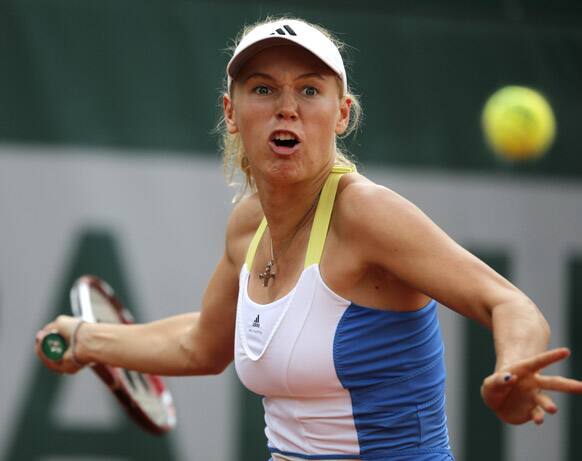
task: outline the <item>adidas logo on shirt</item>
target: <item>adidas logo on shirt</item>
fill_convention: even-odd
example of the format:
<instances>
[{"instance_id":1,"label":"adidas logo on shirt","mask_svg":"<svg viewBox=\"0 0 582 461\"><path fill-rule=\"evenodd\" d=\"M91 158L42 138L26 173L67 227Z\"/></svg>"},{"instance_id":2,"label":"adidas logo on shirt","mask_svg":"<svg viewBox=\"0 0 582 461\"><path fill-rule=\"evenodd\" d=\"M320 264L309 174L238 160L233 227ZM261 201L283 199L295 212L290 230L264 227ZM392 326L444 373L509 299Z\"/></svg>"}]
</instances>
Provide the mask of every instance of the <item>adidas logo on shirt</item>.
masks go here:
<instances>
[{"instance_id":1,"label":"adidas logo on shirt","mask_svg":"<svg viewBox=\"0 0 582 461\"><path fill-rule=\"evenodd\" d=\"M260 319L258 314L252 324L252 326L256 328L260 328Z\"/></svg>"}]
</instances>

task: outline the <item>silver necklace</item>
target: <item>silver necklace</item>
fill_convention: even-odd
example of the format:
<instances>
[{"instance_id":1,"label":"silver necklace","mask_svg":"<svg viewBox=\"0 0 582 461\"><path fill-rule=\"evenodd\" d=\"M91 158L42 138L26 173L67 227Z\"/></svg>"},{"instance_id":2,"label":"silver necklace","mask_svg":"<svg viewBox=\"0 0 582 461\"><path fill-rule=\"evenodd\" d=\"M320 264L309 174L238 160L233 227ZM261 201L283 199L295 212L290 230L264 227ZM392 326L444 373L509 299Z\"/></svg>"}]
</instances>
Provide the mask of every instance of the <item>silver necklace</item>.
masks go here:
<instances>
[{"instance_id":1,"label":"silver necklace","mask_svg":"<svg viewBox=\"0 0 582 461\"><path fill-rule=\"evenodd\" d=\"M263 286L268 288L268 284L271 278L275 278L277 273L272 272L275 262L272 238L270 238L271 259L267 263L264 272L259 274L259 278L263 281Z\"/></svg>"},{"instance_id":2,"label":"silver necklace","mask_svg":"<svg viewBox=\"0 0 582 461\"><path fill-rule=\"evenodd\" d=\"M270 241L270 247L271 257L267 263L264 272L259 273L259 279L263 281L263 286L268 288L269 281L276 278L276 273L274 270L274 268L277 264L273 248L273 241L269 231ZM306 224L310 220L306 218L308 218L311 213L315 208L319 200L319 193L311 206L304 215L292 236L287 248L290 247L294 239L299 232Z\"/></svg>"}]
</instances>

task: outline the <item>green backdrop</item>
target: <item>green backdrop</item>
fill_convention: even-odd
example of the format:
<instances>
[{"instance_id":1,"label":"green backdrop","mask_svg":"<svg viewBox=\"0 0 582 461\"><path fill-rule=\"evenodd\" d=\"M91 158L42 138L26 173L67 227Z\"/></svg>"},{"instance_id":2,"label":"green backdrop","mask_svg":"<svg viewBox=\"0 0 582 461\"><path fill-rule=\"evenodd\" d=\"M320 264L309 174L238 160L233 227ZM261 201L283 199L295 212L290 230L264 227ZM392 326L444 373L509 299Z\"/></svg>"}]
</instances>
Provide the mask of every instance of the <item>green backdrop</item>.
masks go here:
<instances>
[{"instance_id":1,"label":"green backdrop","mask_svg":"<svg viewBox=\"0 0 582 461\"><path fill-rule=\"evenodd\" d=\"M362 96L366 117L363 131L349 147L363 161L379 161L410 167L474 170L480 169L539 175L582 176L577 127L582 114L582 6L577 2L461 1L322 1L276 2L103 0L99 2L10 0L0 3L0 140L99 145L179 151L187 155L195 149L215 156L216 137L210 134L218 119L219 95L227 59L225 50L243 23L271 14L289 12L326 25L349 45L350 78L356 92ZM505 84L531 85L546 94L556 111L559 135L552 153L536 164L513 166L501 164L490 155L482 141L479 124L480 111L488 94Z\"/></svg>"}]
</instances>

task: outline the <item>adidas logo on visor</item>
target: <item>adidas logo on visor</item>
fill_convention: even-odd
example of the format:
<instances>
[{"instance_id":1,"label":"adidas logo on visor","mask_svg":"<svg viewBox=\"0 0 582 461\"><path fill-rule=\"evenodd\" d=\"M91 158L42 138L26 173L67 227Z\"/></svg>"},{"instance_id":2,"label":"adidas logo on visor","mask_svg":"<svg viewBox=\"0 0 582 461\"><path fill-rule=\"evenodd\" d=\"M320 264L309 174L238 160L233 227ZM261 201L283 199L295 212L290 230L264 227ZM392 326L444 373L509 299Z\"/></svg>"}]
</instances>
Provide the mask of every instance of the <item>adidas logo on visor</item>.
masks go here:
<instances>
[{"instance_id":1,"label":"adidas logo on visor","mask_svg":"<svg viewBox=\"0 0 582 461\"><path fill-rule=\"evenodd\" d=\"M297 36L296 32L288 25L284 25L283 28L277 28L274 33L273 31L270 35L276 35L276 34L285 36L286 35L287 35L285 31L290 35Z\"/></svg>"}]
</instances>

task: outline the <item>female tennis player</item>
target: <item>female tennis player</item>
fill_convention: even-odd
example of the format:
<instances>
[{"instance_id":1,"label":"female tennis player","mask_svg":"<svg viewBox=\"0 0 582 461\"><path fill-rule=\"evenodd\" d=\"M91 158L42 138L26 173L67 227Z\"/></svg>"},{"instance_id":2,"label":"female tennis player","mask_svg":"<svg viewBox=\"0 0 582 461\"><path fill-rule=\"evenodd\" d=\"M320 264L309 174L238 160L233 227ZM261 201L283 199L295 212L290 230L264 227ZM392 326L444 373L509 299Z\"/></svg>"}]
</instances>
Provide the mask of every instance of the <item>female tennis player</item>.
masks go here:
<instances>
[{"instance_id":1,"label":"female tennis player","mask_svg":"<svg viewBox=\"0 0 582 461\"><path fill-rule=\"evenodd\" d=\"M83 363L99 362L150 373L170 375L218 374L234 360L240 380L251 390L263 396L268 444L274 460L451 460L445 413L445 365L437 315L437 302L492 329L497 360L495 368L480 388L484 401L501 420L516 425L530 421L541 424L545 414L558 411L547 391L582 392L582 381L541 374L542 369L569 356L566 348L546 351L551 330L539 310L525 294L456 243L415 206L396 193L363 177L337 147L338 138L354 128L359 114L358 100L349 92L348 80L338 45L328 32L301 20L283 19L264 22L245 31L227 66L228 83L224 96L225 157L227 164L235 163L245 175L248 194L235 205L227 227L225 250L204 294L201 311L141 325L78 324L79 320L63 315L43 328L60 332L67 340L75 330L77 346L56 363L43 359L48 367L58 372L75 373Z\"/></svg>"}]
</instances>

